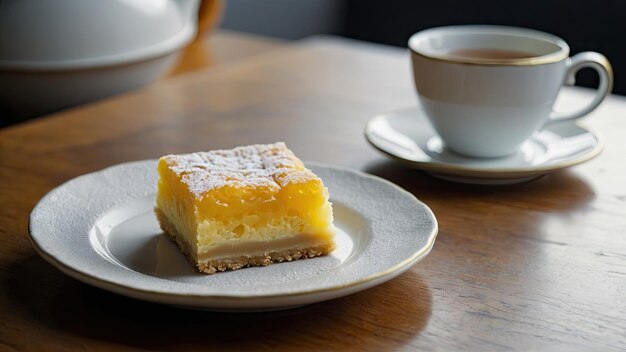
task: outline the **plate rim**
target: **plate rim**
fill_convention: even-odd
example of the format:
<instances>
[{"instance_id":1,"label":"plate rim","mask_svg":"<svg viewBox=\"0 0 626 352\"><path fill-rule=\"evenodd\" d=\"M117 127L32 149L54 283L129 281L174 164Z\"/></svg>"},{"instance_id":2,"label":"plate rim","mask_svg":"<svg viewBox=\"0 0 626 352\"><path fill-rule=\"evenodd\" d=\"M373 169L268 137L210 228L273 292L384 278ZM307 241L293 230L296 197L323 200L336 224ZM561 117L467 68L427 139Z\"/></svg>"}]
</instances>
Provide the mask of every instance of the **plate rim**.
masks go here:
<instances>
[{"instance_id":1,"label":"plate rim","mask_svg":"<svg viewBox=\"0 0 626 352\"><path fill-rule=\"evenodd\" d=\"M42 258L65 274L82 282L114 292L137 298L141 298L155 301L159 298L172 299L195 299L233 301L245 301L292 297L298 297L335 292L352 288L363 285L396 273L401 273L427 255L432 249L439 231L439 225L436 217L428 205L409 192L390 181L378 176L372 175L362 171L346 167L313 161L304 161L306 167L313 166L334 169L357 174L361 177L369 178L378 182L382 182L393 187L396 191L406 194L418 203L432 221L433 225L426 244L420 248L408 258L388 268L345 284L334 285L329 287L295 292L249 295L203 294L164 292L129 286L98 277L79 270L63 262L47 251L39 244L33 234L33 215L43 202L56 190L64 186L71 181L103 172L109 169L126 165L153 161L156 163L158 159L143 159L116 164L72 178L56 186L50 190L38 201L29 214L28 225L28 238L35 250Z\"/></svg>"},{"instance_id":2,"label":"plate rim","mask_svg":"<svg viewBox=\"0 0 626 352\"><path fill-rule=\"evenodd\" d=\"M480 178L514 178L535 175L533 174L547 173L577 165L593 159L601 153L605 147L604 139L593 129L582 125L577 122L562 122L572 124L586 131L594 136L597 142L593 149L586 153L578 157L555 164L541 167L526 168L522 167L481 169L473 167L447 163L438 163L408 160L391 153L375 144L371 138L371 125L375 119L389 119L389 114L397 114L404 111L420 111L420 106L399 108L385 112L379 113L371 117L367 122L363 132L366 140L371 146L382 153L403 164L415 169L439 172L452 175L465 176L472 176Z\"/></svg>"}]
</instances>

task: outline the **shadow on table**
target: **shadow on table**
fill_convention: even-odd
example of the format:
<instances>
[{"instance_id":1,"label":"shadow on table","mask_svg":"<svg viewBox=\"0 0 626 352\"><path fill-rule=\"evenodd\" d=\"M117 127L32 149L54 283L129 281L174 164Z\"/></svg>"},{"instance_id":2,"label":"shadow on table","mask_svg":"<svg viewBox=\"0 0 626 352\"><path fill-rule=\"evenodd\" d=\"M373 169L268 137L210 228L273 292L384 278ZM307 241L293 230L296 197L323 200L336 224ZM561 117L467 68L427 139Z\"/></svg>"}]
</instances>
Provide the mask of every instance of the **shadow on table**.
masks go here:
<instances>
[{"instance_id":1,"label":"shadow on table","mask_svg":"<svg viewBox=\"0 0 626 352\"><path fill-rule=\"evenodd\" d=\"M495 186L489 185L474 185L455 183L434 178L421 171L407 168L396 162L386 160L369 166L363 171L379 176L397 184L428 203L435 205L439 202L446 203L446 207L450 206L450 201L469 201L488 202L494 204L503 203L506 196L506 206L523 208L529 210L547 212L563 212L572 210L583 206L595 198L594 190L584 180L567 170L559 171L531 181L519 184Z\"/></svg>"},{"instance_id":2,"label":"shadow on table","mask_svg":"<svg viewBox=\"0 0 626 352\"><path fill-rule=\"evenodd\" d=\"M571 225L574 214L585 209L595 196L594 190L582 179L569 171L557 172L527 183L505 186L489 186L458 184L437 179L419 171L405 168L393 162L384 162L369 166L366 171L392 181L415 195L431 208L438 220L440 232L429 262L439 266L444 265L450 270L459 264L458 270L464 271L466 263L472 263L472 272L496 275L518 275L530 266L548 260L548 253L556 248L561 249L573 243L578 243L578 233L566 230ZM527 275L523 277L533 279L533 275Z\"/></svg>"},{"instance_id":3,"label":"shadow on table","mask_svg":"<svg viewBox=\"0 0 626 352\"><path fill-rule=\"evenodd\" d=\"M403 346L416 337L426 325L431 315L431 291L418 274L410 271L391 281L363 292L331 301L291 310L265 313L217 313L182 309L139 301L88 286L64 275L36 255L10 268L10 275L2 285L9 299L32 319L52 328L77 337L77 341L94 339L111 344L163 350L195 349L202 350L231 348L236 350L281 347L296 349L319 346L315 349L390 349Z\"/></svg>"}]
</instances>

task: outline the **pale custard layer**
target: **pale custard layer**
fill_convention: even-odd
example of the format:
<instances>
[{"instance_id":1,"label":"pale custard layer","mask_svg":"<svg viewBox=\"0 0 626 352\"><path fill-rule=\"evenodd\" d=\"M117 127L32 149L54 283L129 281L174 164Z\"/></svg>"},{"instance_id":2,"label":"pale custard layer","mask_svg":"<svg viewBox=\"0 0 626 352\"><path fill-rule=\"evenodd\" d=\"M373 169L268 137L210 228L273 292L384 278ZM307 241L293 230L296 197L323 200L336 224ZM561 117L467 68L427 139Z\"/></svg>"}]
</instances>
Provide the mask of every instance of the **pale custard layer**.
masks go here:
<instances>
[{"instance_id":1,"label":"pale custard layer","mask_svg":"<svg viewBox=\"0 0 626 352\"><path fill-rule=\"evenodd\" d=\"M179 245L199 268L206 263L220 263L218 259L222 259L226 262L235 257L242 266L255 265L263 256L281 258L280 253L293 253L301 252L326 254L334 248L331 204L328 200L328 192L319 178L306 168L282 142L268 145L256 145L231 149L180 155L169 155L160 159L158 167L159 177L156 206L161 226ZM251 258L251 263L245 263L245 258ZM210 268L206 273L217 268Z\"/></svg>"}]
</instances>

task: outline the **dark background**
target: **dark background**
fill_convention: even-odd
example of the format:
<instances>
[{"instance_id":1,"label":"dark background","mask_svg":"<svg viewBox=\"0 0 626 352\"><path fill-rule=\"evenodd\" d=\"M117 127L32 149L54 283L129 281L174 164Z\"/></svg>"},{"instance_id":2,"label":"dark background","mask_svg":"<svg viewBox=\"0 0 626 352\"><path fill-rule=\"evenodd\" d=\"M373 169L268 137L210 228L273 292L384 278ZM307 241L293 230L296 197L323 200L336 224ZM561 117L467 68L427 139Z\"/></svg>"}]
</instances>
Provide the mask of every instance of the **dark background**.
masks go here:
<instances>
[{"instance_id":1,"label":"dark background","mask_svg":"<svg viewBox=\"0 0 626 352\"><path fill-rule=\"evenodd\" d=\"M497 24L532 28L557 35L569 43L572 55L582 51L596 51L605 54L613 66L615 79L613 94L626 95L626 27L626 0L435 0L222 0L225 8L221 24L222 28L293 40L320 34L328 34L405 48L409 37L414 33L427 28L449 25L468 24ZM592 69L584 69L577 75L576 85L595 88L598 83L597 75ZM0 127L19 121L4 117L0 122Z\"/></svg>"},{"instance_id":2,"label":"dark background","mask_svg":"<svg viewBox=\"0 0 626 352\"><path fill-rule=\"evenodd\" d=\"M626 80L620 79L626 70L626 0L570 0L518 1L496 0L447 0L427 1L391 0L387 1L373 0L263 0L229 0L222 27L291 39L295 39L317 34L333 34L366 41L404 47L412 33L431 27L460 24L494 24L527 27L551 33L563 38L570 45L572 54L584 51L597 51L606 55L613 66L615 77L614 93L626 95ZM577 85L597 87L597 75L592 69L585 69L577 77Z\"/></svg>"},{"instance_id":3,"label":"dark background","mask_svg":"<svg viewBox=\"0 0 626 352\"><path fill-rule=\"evenodd\" d=\"M626 82L620 79L620 73L625 71L626 57L626 0L553 1L507 1L487 0L471 1L449 0L427 1L408 1L394 0L385 2L373 0L349 0L342 34L347 37L398 46L405 46L411 34L430 27L458 24L499 24L533 28L554 34L564 39L570 45L572 54L584 51L597 51L604 54L614 66L615 74L614 93L626 94ZM577 78L577 85L597 87L597 74L591 69L581 71Z\"/></svg>"}]
</instances>

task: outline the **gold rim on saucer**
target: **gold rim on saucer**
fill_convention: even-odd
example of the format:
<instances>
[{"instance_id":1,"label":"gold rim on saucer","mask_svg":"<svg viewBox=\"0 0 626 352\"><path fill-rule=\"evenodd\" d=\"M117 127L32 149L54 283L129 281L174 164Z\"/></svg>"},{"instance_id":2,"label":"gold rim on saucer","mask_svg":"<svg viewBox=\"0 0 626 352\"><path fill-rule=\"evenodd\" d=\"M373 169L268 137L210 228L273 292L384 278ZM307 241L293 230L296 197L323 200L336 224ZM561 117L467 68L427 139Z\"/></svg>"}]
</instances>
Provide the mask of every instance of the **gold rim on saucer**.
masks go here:
<instances>
[{"instance_id":1,"label":"gold rim on saucer","mask_svg":"<svg viewBox=\"0 0 626 352\"><path fill-rule=\"evenodd\" d=\"M411 168L416 169L450 175L467 177L471 178L494 179L510 179L523 178L531 176L544 174L562 169L583 163L592 159L599 155L604 149L604 141L599 134L586 126L582 126L577 123L572 123L573 125L590 133L594 136L597 142L593 148L587 152L577 157L552 164L542 166L524 167L490 168L488 169L448 163L444 161L439 161L431 157L435 162L410 160L401 157L385 149L377 144L372 137L372 122L378 119L390 119L389 115L408 111L416 108L410 108L406 109L400 109L377 115L369 120L364 130L364 134L367 141L374 148L393 159Z\"/></svg>"}]
</instances>

